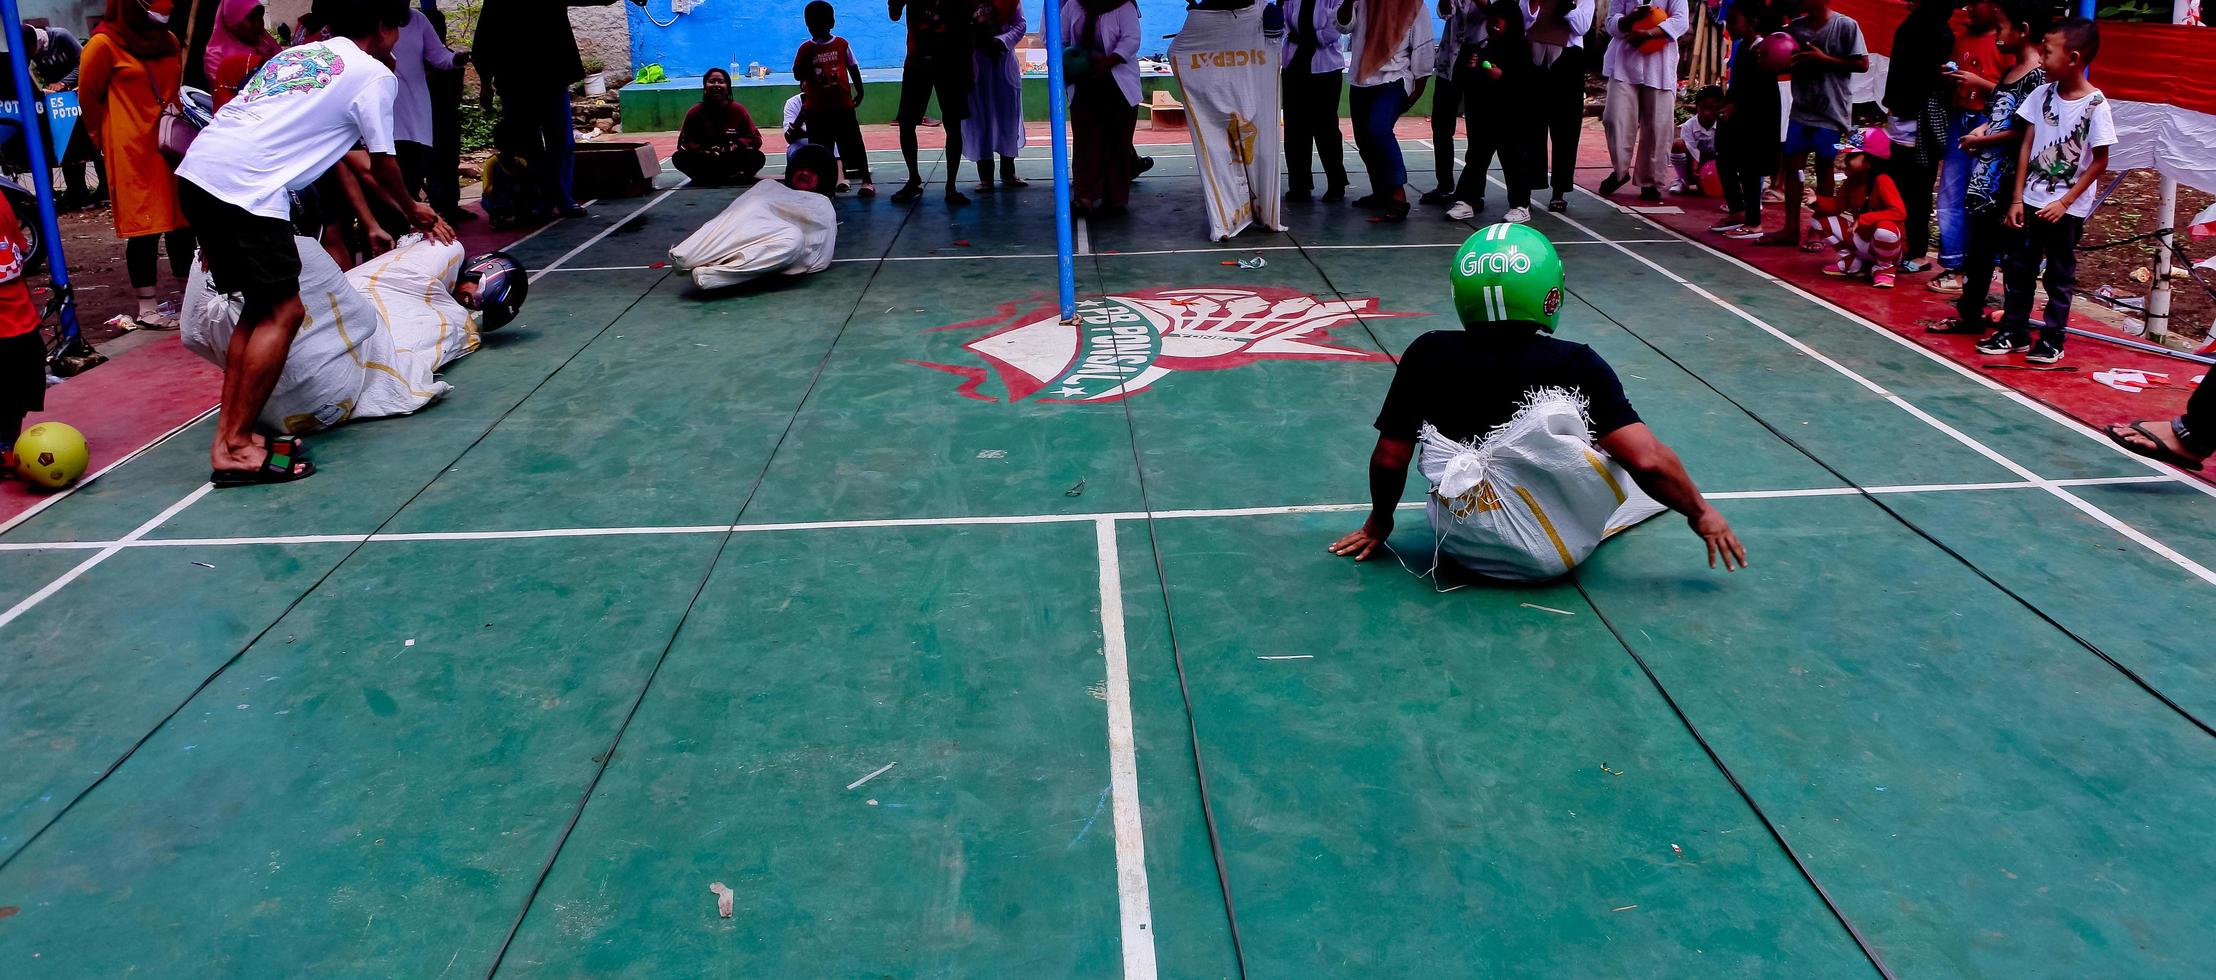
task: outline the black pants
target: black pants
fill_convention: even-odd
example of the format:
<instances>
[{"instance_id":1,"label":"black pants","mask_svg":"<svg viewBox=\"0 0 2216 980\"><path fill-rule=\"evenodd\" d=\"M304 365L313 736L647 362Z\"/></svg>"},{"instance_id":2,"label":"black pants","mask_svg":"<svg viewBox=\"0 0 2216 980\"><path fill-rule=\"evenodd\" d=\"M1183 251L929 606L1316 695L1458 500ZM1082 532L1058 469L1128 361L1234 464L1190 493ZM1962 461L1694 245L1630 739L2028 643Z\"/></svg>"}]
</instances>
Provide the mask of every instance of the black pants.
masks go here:
<instances>
[{"instance_id":1,"label":"black pants","mask_svg":"<svg viewBox=\"0 0 2216 980\"><path fill-rule=\"evenodd\" d=\"M1313 73L1296 70L1281 72L1284 106L1285 173L1288 190L1296 196L1312 192L1311 146L1322 164L1328 187L1341 187L1348 183L1344 162L1344 150L1338 114L1344 71Z\"/></svg>"},{"instance_id":2,"label":"black pants","mask_svg":"<svg viewBox=\"0 0 2216 980\"><path fill-rule=\"evenodd\" d=\"M674 167L692 180L695 185L714 186L753 179L765 165L765 155L758 149L741 146L718 153L679 149L671 157Z\"/></svg>"},{"instance_id":3,"label":"black pants","mask_svg":"<svg viewBox=\"0 0 2216 980\"><path fill-rule=\"evenodd\" d=\"M163 239L167 241L172 276L181 281L188 277L195 248L195 241L192 230L188 227L161 234L152 234L130 238L126 243L126 263L129 280L134 287L152 287L157 283L160 248Z\"/></svg>"},{"instance_id":4,"label":"black pants","mask_svg":"<svg viewBox=\"0 0 2216 980\"><path fill-rule=\"evenodd\" d=\"M815 144L836 148L839 159L849 180L871 183L867 153L854 109L848 108L804 110L801 119L808 141Z\"/></svg>"},{"instance_id":5,"label":"black pants","mask_svg":"<svg viewBox=\"0 0 2216 980\"><path fill-rule=\"evenodd\" d=\"M1956 318L1964 323L1983 322L1993 274L1998 264L2021 248L2023 231L2005 226L2005 206L1996 205L1968 214L1968 232L1964 262L1958 270L1963 279L1963 288L1956 305Z\"/></svg>"},{"instance_id":6,"label":"black pants","mask_svg":"<svg viewBox=\"0 0 2216 980\"><path fill-rule=\"evenodd\" d=\"M2204 379L2189 399L2184 415L2178 421L2178 433L2181 442L2189 452L2197 454L2216 453L2216 386Z\"/></svg>"},{"instance_id":7,"label":"black pants","mask_svg":"<svg viewBox=\"0 0 2216 980\"><path fill-rule=\"evenodd\" d=\"M1455 81L1434 76L1431 115L1431 127L1436 187L1441 190L1458 189L1454 153L1457 124L1461 122L1467 106L1463 86ZM1474 125L1470 130L1473 141L1477 136ZM1472 70L1461 74L1473 75L1477 72Z\"/></svg>"},{"instance_id":8,"label":"black pants","mask_svg":"<svg viewBox=\"0 0 2216 980\"><path fill-rule=\"evenodd\" d=\"M427 69L427 83L432 96L433 116L433 141L425 175L424 191L427 202L443 215L459 210L460 181L458 171L462 148L461 117L464 77L463 71L441 71Z\"/></svg>"},{"instance_id":9,"label":"black pants","mask_svg":"<svg viewBox=\"0 0 2216 980\"><path fill-rule=\"evenodd\" d=\"M1724 136L1744 136L1734 130L1719 135L1717 158L1718 175L1724 190L1725 203L1731 212L1741 215L1745 224L1759 228L1762 221L1762 195L1764 180L1777 172L1779 161L1774 139L1769 145L1769 152L1762 152L1754 147Z\"/></svg>"},{"instance_id":10,"label":"black pants","mask_svg":"<svg viewBox=\"0 0 2216 980\"><path fill-rule=\"evenodd\" d=\"M429 174L434 166L435 150L431 145L405 140L395 140L395 155L402 171L404 184L412 199L424 199Z\"/></svg>"},{"instance_id":11,"label":"black pants","mask_svg":"<svg viewBox=\"0 0 2216 980\"><path fill-rule=\"evenodd\" d=\"M2004 261L2004 297L2003 330L2029 331L2029 317L2035 284L2041 282L2041 263L2045 265L2044 281L2047 297L2043 321L2038 331L2040 340L2059 349L2062 345L2076 285L2076 246L2083 234L2084 218L2066 215L2059 221L2049 222L2027 207L2020 243Z\"/></svg>"},{"instance_id":12,"label":"black pants","mask_svg":"<svg viewBox=\"0 0 2216 980\"><path fill-rule=\"evenodd\" d=\"M1534 67L1521 133L1507 159L1516 165L1509 167L1509 202L1512 207L1528 207L1533 189L1551 185L1553 197L1564 198L1573 186L1578 146L1584 113L1585 53L1582 48L1565 48L1550 67ZM1548 163L1551 148L1551 181Z\"/></svg>"},{"instance_id":13,"label":"black pants","mask_svg":"<svg viewBox=\"0 0 2216 980\"><path fill-rule=\"evenodd\" d=\"M1934 214L1934 191L1937 175L1934 170L1918 164L1915 146L1900 146L1885 167L1894 179L1907 213L1904 229L1904 259L1919 259L1929 252L1932 237Z\"/></svg>"},{"instance_id":14,"label":"black pants","mask_svg":"<svg viewBox=\"0 0 2216 980\"><path fill-rule=\"evenodd\" d=\"M1453 184L1455 199L1476 209L1482 209L1488 175L1494 157L1497 134L1509 116L1498 103L1502 94L1498 87L1479 77L1479 70L1471 69L1461 73L1466 77L1449 86L1441 85L1442 92L1433 98L1442 98L1448 88L1456 89L1468 135L1468 146L1460 179ZM1445 161L1444 170L1451 176L1452 158L1451 129L1447 141L1435 141L1439 160Z\"/></svg>"}]
</instances>

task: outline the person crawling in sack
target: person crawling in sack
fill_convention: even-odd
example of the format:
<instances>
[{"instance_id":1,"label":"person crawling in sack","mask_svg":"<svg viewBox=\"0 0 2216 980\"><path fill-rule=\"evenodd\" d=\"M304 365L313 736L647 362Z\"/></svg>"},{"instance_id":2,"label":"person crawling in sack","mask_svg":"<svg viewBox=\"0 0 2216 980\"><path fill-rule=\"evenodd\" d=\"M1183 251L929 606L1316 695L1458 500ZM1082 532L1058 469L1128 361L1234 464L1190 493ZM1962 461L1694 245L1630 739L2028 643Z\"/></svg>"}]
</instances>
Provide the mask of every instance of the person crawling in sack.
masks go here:
<instances>
[{"instance_id":1,"label":"person crawling in sack","mask_svg":"<svg viewBox=\"0 0 2216 980\"><path fill-rule=\"evenodd\" d=\"M1402 357L1375 426L1380 433L1368 465L1373 508L1364 526L1329 545L1331 553L1362 560L1387 543L1413 455L1422 446L1421 468L1431 487L1426 506L1435 539L1434 571L1441 556L1481 576L1534 582L1566 575L1605 539L1669 508L1680 512L1706 545L1710 567L1745 568L1746 552L1723 516L1703 498L1677 456L1639 419L1613 370L1591 347L1555 338L1564 296L1565 271L1551 241L1527 225L1501 223L1481 229L1459 248L1449 277L1463 330L1430 331L1411 344Z\"/></svg>"},{"instance_id":2,"label":"person crawling in sack","mask_svg":"<svg viewBox=\"0 0 2216 980\"><path fill-rule=\"evenodd\" d=\"M810 143L793 147L788 154L785 181L763 181L754 185L668 253L670 263L678 272L689 275L701 289L717 289L772 275L799 276L821 271L829 266L836 246L838 218L832 199L838 180L838 163L828 146Z\"/></svg>"}]
</instances>

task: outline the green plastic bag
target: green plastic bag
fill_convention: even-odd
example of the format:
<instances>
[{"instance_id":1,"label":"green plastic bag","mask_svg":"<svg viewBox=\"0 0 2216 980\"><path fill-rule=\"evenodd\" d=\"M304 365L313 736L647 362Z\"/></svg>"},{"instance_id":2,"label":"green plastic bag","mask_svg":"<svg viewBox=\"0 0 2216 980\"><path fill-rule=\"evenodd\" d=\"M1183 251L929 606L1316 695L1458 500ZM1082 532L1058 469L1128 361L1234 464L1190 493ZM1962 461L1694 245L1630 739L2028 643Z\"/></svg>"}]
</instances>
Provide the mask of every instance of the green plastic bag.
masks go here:
<instances>
[{"instance_id":1,"label":"green plastic bag","mask_svg":"<svg viewBox=\"0 0 2216 980\"><path fill-rule=\"evenodd\" d=\"M649 64L637 70L634 79L634 84L648 84L657 83L667 80L666 70L660 64Z\"/></svg>"}]
</instances>

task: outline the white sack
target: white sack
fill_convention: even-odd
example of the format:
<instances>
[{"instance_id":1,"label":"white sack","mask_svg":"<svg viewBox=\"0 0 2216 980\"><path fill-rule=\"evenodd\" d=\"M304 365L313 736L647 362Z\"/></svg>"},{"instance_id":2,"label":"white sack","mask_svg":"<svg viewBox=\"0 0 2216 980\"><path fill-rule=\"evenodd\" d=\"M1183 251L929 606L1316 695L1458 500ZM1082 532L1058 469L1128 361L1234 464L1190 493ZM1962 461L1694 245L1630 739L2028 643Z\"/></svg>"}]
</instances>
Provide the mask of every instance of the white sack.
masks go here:
<instances>
[{"instance_id":1,"label":"white sack","mask_svg":"<svg viewBox=\"0 0 2216 980\"><path fill-rule=\"evenodd\" d=\"M314 432L349 420L410 413L443 395L450 387L432 376L441 365L477 348L476 320L447 294L462 257L460 244L438 245L416 237L357 270L361 285L344 273L314 239L294 238L301 263L300 298L307 311L278 382L259 422L287 433ZM239 300L216 292L205 270L196 263L189 277L181 321L181 340L190 351L221 367L240 311ZM380 300L392 316L380 314Z\"/></svg>"},{"instance_id":2,"label":"white sack","mask_svg":"<svg viewBox=\"0 0 2216 980\"><path fill-rule=\"evenodd\" d=\"M1279 71L1281 42L1264 37L1262 5L1236 10L1190 10L1168 53L1184 96L1196 164L1208 202L1209 238L1215 241L1227 240L1255 222L1272 231L1285 230L1280 218L1282 176Z\"/></svg>"},{"instance_id":3,"label":"white sack","mask_svg":"<svg viewBox=\"0 0 2216 980\"><path fill-rule=\"evenodd\" d=\"M803 275L827 269L836 245L837 217L830 199L823 194L793 190L780 182L767 180L757 183L667 254L676 270L690 274L700 288L710 289L733 285L767 274Z\"/></svg>"},{"instance_id":4,"label":"white sack","mask_svg":"<svg viewBox=\"0 0 2216 980\"><path fill-rule=\"evenodd\" d=\"M1502 579L1533 581L1563 576L1585 559L1603 540L1667 509L1639 489L1625 469L1593 446L1582 400L1557 388L1535 392L1515 417L1472 445L1449 440L1427 424L1420 430L1420 470L1432 486L1426 506L1439 553L1478 573Z\"/></svg>"}]
</instances>

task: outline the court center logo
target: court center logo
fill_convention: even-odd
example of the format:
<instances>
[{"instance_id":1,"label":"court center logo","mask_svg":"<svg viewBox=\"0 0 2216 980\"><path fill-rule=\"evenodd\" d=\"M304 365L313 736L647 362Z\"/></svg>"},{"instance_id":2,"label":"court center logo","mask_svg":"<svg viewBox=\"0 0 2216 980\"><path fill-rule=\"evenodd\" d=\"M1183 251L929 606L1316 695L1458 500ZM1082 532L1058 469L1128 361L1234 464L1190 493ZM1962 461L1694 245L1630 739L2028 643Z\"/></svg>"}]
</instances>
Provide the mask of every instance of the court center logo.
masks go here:
<instances>
[{"instance_id":1,"label":"court center logo","mask_svg":"<svg viewBox=\"0 0 2216 980\"><path fill-rule=\"evenodd\" d=\"M992 328L963 348L986 362L984 367L913 361L908 362L968 379L958 390L963 396L991 402L1108 402L1131 396L1173 372L1225 370L1268 359L1390 361L1385 354L1335 344L1331 331L1363 319L1417 315L1379 310L1376 299L1325 300L1284 287L1198 287L1142 290L1079 300L1075 325L1062 323L1054 307L1037 308L938 329ZM1006 394L997 397L983 389L996 375Z\"/></svg>"}]
</instances>

